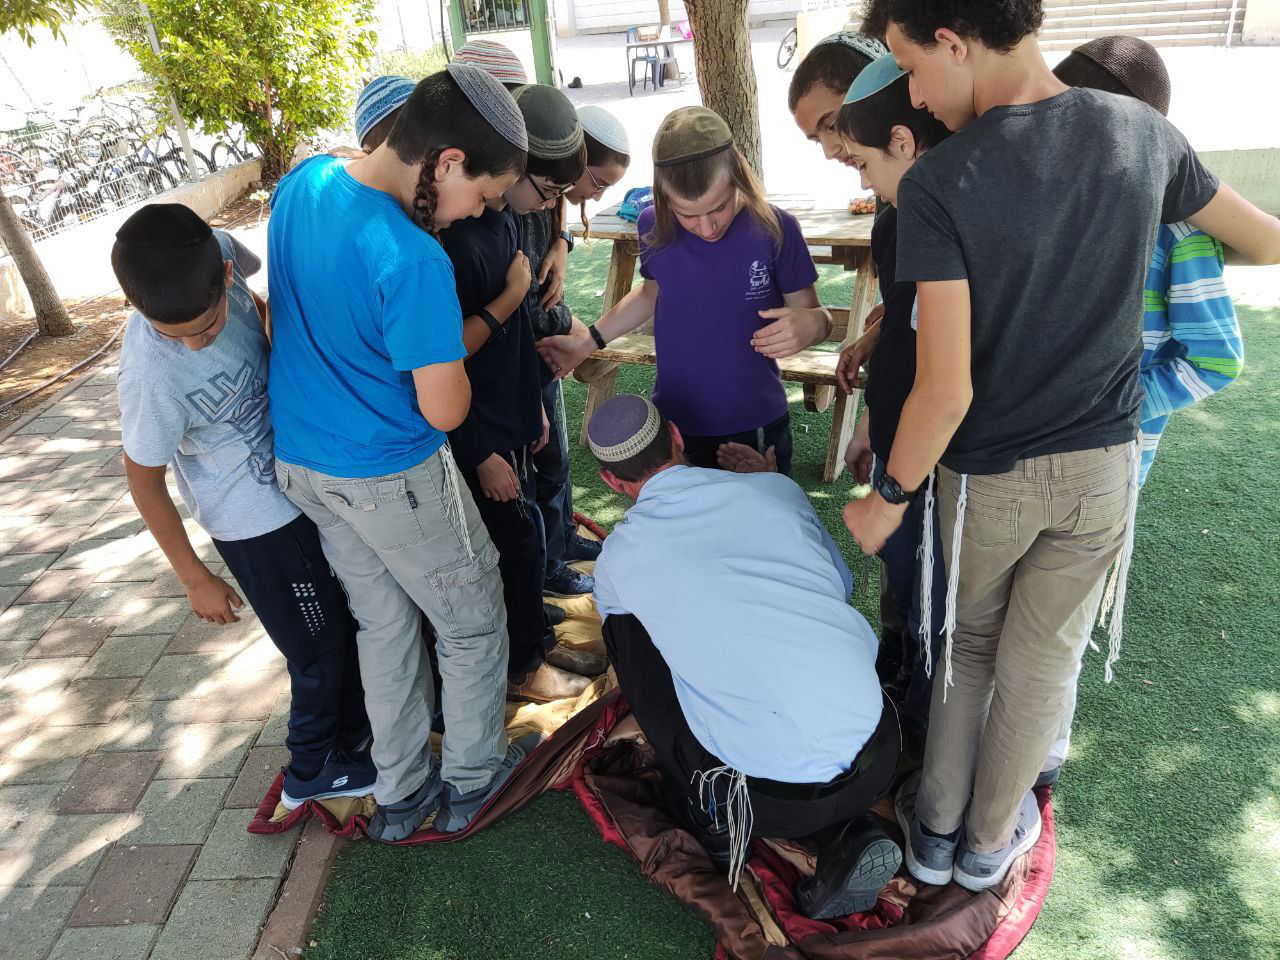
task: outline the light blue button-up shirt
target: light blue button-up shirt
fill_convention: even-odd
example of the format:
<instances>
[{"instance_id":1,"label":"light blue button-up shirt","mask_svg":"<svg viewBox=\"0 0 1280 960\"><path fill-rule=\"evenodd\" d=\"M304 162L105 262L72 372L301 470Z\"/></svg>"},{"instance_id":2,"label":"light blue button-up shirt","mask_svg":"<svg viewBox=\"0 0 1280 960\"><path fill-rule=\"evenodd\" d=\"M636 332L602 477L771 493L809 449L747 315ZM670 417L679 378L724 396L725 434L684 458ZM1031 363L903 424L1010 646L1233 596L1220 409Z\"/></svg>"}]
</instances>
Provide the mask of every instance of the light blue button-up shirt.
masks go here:
<instances>
[{"instance_id":1,"label":"light blue button-up shirt","mask_svg":"<svg viewBox=\"0 0 1280 960\"><path fill-rule=\"evenodd\" d=\"M645 483L636 502L606 540L595 570L595 600L602 617L629 612L639 618L672 671L677 696L693 734L706 749L743 774L785 782L821 784L844 772L875 729L883 704L874 665L878 641L864 618L848 604L852 576L802 490L789 478L773 473L740 474L681 465L664 470Z\"/></svg>"}]
</instances>

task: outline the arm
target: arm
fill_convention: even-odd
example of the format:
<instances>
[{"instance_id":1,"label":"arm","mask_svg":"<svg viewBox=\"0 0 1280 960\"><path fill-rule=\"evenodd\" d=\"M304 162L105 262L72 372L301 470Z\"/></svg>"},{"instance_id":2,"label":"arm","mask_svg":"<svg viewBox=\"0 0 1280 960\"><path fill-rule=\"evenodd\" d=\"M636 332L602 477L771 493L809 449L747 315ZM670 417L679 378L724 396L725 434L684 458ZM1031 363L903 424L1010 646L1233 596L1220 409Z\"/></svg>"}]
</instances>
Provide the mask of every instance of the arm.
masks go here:
<instances>
[{"instance_id":1,"label":"arm","mask_svg":"<svg viewBox=\"0 0 1280 960\"><path fill-rule=\"evenodd\" d=\"M132 497L139 512L187 593L193 612L207 622L225 624L239 621L234 611L243 608L244 602L232 587L208 569L192 548L188 535L167 488L165 466L149 467L138 464L125 453L124 460L126 477Z\"/></svg>"},{"instance_id":2,"label":"arm","mask_svg":"<svg viewBox=\"0 0 1280 960\"><path fill-rule=\"evenodd\" d=\"M783 295L785 307L759 311L759 317L773 321L756 332L750 342L756 351L772 359L781 359L795 354L826 339L831 333L833 322L830 312L819 304L815 285Z\"/></svg>"},{"instance_id":3,"label":"arm","mask_svg":"<svg viewBox=\"0 0 1280 960\"><path fill-rule=\"evenodd\" d=\"M415 368L412 372L419 408L427 422L437 429L447 432L456 428L463 422L470 407L471 390L462 359Z\"/></svg>"},{"instance_id":4,"label":"arm","mask_svg":"<svg viewBox=\"0 0 1280 960\"><path fill-rule=\"evenodd\" d=\"M1280 264L1280 219L1263 212L1227 185L1222 185L1204 208L1187 218L1192 225L1220 241L1240 258L1231 261L1252 265Z\"/></svg>"},{"instance_id":5,"label":"arm","mask_svg":"<svg viewBox=\"0 0 1280 960\"><path fill-rule=\"evenodd\" d=\"M606 343L632 331L654 316L659 287L655 281L647 279L640 286L633 289L596 323L595 327ZM576 324L569 334L545 338L537 343L538 350L550 367L561 377L566 376L598 348L585 324Z\"/></svg>"},{"instance_id":6,"label":"arm","mask_svg":"<svg viewBox=\"0 0 1280 960\"><path fill-rule=\"evenodd\" d=\"M917 368L914 386L905 404L886 471L907 491L918 489L935 466L967 412L973 396L970 366L970 296L968 280L924 281L917 284L919 315L917 339ZM846 525L865 552L875 554L900 523L907 505L890 505L874 491L869 496L844 508Z\"/></svg>"},{"instance_id":7,"label":"arm","mask_svg":"<svg viewBox=\"0 0 1280 960\"><path fill-rule=\"evenodd\" d=\"M528 258L524 253L517 251L508 269L506 285L502 293L484 308L500 323L505 324L524 301L530 287L530 270ZM492 333L484 319L478 313L465 318L463 328L463 342L469 358L488 341Z\"/></svg>"},{"instance_id":8,"label":"arm","mask_svg":"<svg viewBox=\"0 0 1280 960\"><path fill-rule=\"evenodd\" d=\"M836 374L838 385L844 393L851 394L857 383L860 369L867 361L873 352L879 337L881 320L883 313L883 304L877 304L868 314L864 322L864 332L856 341L842 348Z\"/></svg>"}]
</instances>

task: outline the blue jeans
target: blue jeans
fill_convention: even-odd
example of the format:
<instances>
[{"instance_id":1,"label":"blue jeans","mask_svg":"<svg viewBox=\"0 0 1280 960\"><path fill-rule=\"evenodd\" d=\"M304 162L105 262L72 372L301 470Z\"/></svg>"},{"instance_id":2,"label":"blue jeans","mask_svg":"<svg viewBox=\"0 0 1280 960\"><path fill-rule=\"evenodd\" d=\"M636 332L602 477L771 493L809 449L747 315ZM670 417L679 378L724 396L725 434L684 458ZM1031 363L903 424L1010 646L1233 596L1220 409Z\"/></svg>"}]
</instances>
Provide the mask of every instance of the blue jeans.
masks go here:
<instances>
[{"instance_id":1,"label":"blue jeans","mask_svg":"<svg viewBox=\"0 0 1280 960\"><path fill-rule=\"evenodd\" d=\"M925 672L924 640L920 637L924 585L919 554L924 516L925 493L922 488L909 502L902 524L887 540L879 554L889 581L889 588L903 624L900 678L903 690L900 714L903 726L921 735L927 731L932 691L932 677ZM934 551L931 603L932 617L931 628L934 671L938 670L945 613L946 585L945 567L936 505L931 520L934 530ZM873 485L878 483L884 472L884 462L877 456L872 479Z\"/></svg>"}]
</instances>

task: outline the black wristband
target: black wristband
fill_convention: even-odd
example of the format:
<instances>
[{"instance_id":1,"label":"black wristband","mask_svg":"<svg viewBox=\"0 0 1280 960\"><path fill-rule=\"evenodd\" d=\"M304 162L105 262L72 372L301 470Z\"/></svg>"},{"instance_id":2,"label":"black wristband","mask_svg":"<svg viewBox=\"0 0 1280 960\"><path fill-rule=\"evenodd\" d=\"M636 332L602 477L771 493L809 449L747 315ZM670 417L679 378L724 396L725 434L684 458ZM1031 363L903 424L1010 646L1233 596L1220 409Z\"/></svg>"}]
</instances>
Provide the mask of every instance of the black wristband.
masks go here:
<instances>
[{"instance_id":1,"label":"black wristband","mask_svg":"<svg viewBox=\"0 0 1280 960\"><path fill-rule=\"evenodd\" d=\"M571 254L574 248L574 239L572 235L567 229L561 232L560 237L566 242L568 250Z\"/></svg>"},{"instance_id":2,"label":"black wristband","mask_svg":"<svg viewBox=\"0 0 1280 960\"><path fill-rule=\"evenodd\" d=\"M605 349L606 345L606 342L600 332L594 325L588 328L591 336L599 349Z\"/></svg>"},{"instance_id":3,"label":"black wristband","mask_svg":"<svg viewBox=\"0 0 1280 960\"><path fill-rule=\"evenodd\" d=\"M477 315L483 320L490 331L491 338L500 336L504 334L506 330L505 325L499 322L490 311L485 308L481 308L477 311Z\"/></svg>"}]
</instances>

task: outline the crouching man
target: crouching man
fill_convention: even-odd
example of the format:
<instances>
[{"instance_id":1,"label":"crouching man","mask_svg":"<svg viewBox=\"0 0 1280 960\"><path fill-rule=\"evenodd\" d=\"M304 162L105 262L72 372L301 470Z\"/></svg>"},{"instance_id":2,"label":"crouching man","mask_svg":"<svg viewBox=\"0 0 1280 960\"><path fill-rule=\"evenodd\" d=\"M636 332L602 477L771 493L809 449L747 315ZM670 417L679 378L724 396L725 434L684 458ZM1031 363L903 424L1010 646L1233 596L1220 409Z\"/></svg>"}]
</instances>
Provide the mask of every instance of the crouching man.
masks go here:
<instances>
[{"instance_id":1,"label":"crouching man","mask_svg":"<svg viewBox=\"0 0 1280 960\"><path fill-rule=\"evenodd\" d=\"M852 578L835 544L796 483L776 473L740 474L685 465L681 434L646 398L622 394L601 405L589 424L589 441L606 484L635 502L607 539L595 569L595 599L604 623L604 639L623 691L657 758L669 813L702 843L735 883L752 837L804 839L818 852L818 873L801 889L801 906L813 918L829 918L869 909L901 863L901 851L866 814L892 785L900 744L897 717L879 687L874 667L877 644L870 627L848 603Z\"/></svg>"}]
</instances>

